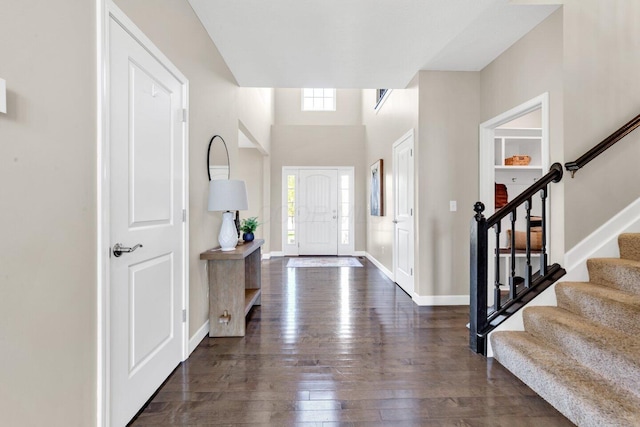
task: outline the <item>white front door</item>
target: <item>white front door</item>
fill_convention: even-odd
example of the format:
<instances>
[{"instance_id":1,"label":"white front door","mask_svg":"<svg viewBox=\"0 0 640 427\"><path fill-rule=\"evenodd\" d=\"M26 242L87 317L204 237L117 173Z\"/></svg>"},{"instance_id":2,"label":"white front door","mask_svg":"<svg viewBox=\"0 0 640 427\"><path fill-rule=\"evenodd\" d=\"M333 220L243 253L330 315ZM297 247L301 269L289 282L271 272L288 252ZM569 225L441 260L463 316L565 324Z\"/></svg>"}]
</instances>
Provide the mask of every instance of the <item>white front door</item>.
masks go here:
<instances>
[{"instance_id":1,"label":"white front door","mask_svg":"<svg viewBox=\"0 0 640 427\"><path fill-rule=\"evenodd\" d=\"M183 326L185 230L183 219L184 196L183 175L186 133L182 119L186 82L180 80L112 17L109 21L108 81L109 111L110 242L112 249L117 243L130 248L140 245L135 251L116 257L115 251L110 257L109 302L109 425L125 426L179 363L182 359L185 330Z\"/></svg>"},{"instance_id":2,"label":"white front door","mask_svg":"<svg viewBox=\"0 0 640 427\"><path fill-rule=\"evenodd\" d=\"M338 251L337 239L338 235L337 222L338 215L337 190L337 170L306 170L302 169L299 173L300 188L298 194L298 224L300 228L299 249L299 255L337 255Z\"/></svg>"},{"instance_id":3,"label":"white front door","mask_svg":"<svg viewBox=\"0 0 640 427\"><path fill-rule=\"evenodd\" d=\"M413 155L414 141L412 130L393 145L393 177L394 199L394 242L393 261L395 282L403 288L413 298L414 288L413 272L414 262L414 199L413 195L414 187L414 164Z\"/></svg>"}]
</instances>

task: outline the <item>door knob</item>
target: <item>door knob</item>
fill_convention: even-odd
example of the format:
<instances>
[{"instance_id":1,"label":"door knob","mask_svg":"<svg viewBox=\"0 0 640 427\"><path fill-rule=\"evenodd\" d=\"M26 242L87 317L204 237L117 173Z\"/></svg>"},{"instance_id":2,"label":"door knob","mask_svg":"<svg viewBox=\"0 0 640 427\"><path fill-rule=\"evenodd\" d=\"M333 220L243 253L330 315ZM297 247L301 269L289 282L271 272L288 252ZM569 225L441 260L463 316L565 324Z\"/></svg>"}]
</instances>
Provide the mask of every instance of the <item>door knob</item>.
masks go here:
<instances>
[{"instance_id":1,"label":"door knob","mask_svg":"<svg viewBox=\"0 0 640 427\"><path fill-rule=\"evenodd\" d=\"M400 221L396 220L391 221L395 224L396 224Z\"/></svg>"},{"instance_id":2,"label":"door knob","mask_svg":"<svg viewBox=\"0 0 640 427\"><path fill-rule=\"evenodd\" d=\"M124 253L128 253L133 252L139 248L144 246L141 244L137 244L133 247L125 247L121 244L120 243L116 243L113 247L113 254L115 257L119 257Z\"/></svg>"}]
</instances>

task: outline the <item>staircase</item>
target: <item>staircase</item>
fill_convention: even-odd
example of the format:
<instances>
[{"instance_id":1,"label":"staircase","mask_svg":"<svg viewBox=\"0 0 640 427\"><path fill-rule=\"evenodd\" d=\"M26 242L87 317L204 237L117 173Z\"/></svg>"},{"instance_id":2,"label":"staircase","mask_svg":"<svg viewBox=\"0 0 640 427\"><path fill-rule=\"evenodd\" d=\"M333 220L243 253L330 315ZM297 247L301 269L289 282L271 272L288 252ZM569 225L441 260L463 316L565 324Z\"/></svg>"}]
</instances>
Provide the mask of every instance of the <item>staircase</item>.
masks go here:
<instances>
[{"instance_id":1,"label":"staircase","mask_svg":"<svg viewBox=\"0 0 640 427\"><path fill-rule=\"evenodd\" d=\"M618 240L621 258L604 258L587 260L590 282L565 282L556 284L557 307L527 307L523 312L525 331L500 331L492 334L491 341L495 358L504 366L578 426L640 426L640 234L622 234Z\"/></svg>"}]
</instances>

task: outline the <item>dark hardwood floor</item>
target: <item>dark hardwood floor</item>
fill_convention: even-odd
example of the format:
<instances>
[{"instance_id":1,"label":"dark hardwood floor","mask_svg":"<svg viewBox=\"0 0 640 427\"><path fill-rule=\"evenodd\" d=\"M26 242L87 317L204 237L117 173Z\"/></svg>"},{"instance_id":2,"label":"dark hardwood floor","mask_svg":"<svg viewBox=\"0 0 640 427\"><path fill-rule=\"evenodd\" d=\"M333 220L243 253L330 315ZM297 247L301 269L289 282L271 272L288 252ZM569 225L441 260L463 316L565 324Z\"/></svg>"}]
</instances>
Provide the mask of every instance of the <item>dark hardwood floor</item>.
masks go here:
<instances>
[{"instance_id":1,"label":"dark hardwood floor","mask_svg":"<svg viewBox=\"0 0 640 427\"><path fill-rule=\"evenodd\" d=\"M178 367L147 407L131 425L136 426L398 426L572 426L570 422L500 365L468 350L468 307L417 307L405 293L365 259L360 259L365 268L286 268L287 257L263 262L262 304L249 314L247 335L243 338L205 338L187 361Z\"/></svg>"}]
</instances>

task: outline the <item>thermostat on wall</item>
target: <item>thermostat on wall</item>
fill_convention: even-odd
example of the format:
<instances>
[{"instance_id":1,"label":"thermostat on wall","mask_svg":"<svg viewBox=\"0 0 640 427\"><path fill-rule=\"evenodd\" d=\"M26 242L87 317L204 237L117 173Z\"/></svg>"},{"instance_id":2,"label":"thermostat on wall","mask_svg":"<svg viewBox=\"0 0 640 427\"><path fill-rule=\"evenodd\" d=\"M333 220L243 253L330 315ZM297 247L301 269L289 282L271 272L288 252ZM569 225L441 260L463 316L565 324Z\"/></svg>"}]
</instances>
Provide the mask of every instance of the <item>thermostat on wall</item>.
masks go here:
<instances>
[{"instance_id":1,"label":"thermostat on wall","mask_svg":"<svg viewBox=\"0 0 640 427\"><path fill-rule=\"evenodd\" d=\"M6 82L5 80L0 78L0 113L5 113L7 112L6 103Z\"/></svg>"}]
</instances>

